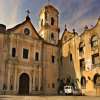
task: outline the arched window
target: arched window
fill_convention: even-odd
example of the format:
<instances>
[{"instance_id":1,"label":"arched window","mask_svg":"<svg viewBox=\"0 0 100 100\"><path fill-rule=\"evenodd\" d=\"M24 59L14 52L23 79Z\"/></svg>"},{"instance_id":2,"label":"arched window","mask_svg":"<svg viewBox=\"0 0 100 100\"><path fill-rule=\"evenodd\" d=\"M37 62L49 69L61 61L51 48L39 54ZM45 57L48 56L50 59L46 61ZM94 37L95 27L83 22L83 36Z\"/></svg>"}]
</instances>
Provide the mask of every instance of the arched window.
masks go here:
<instances>
[{"instance_id":1,"label":"arched window","mask_svg":"<svg viewBox=\"0 0 100 100\"><path fill-rule=\"evenodd\" d=\"M84 53L84 43L82 42L80 42L79 47L79 51L80 53Z\"/></svg>"},{"instance_id":2,"label":"arched window","mask_svg":"<svg viewBox=\"0 0 100 100\"><path fill-rule=\"evenodd\" d=\"M81 78L81 84L82 88L86 88L86 79L83 75Z\"/></svg>"},{"instance_id":3,"label":"arched window","mask_svg":"<svg viewBox=\"0 0 100 100\"><path fill-rule=\"evenodd\" d=\"M70 59L70 63L71 62L73 61L72 54L71 52L69 55Z\"/></svg>"},{"instance_id":4,"label":"arched window","mask_svg":"<svg viewBox=\"0 0 100 100\"><path fill-rule=\"evenodd\" d=\"M85 69L85 59L83 58L81 59L80 60L80 71L84 71Z\"/></svg>"},{"instance_id":5,"label":"arched window","mask_svg":"<svg viewBox=\"0 0 100 100\"><path fill-rule=\"evenodd\" d=\"M47 21L47 11L45 11L45 18Z\"/></svg>"},{"instance_id":6,"label":"arched window","mask_svg":"<svg viewBox=\"0 0 100 100\"><path fill-rule=\"evenodd\" d=\"M95 53L97 54L93 54L92 57L92 64L96 64L97 65L93 67L97 67L99 65L100 61L99 57L99 53Z\"/></svg>"},{"instance_id":7,"label":"arched window","mask_svg":"<svg viewBox=\"0 0 100 100\"><path fill-rule=\"evenodd\" d=\"M100 85L100 74L96 73L94 76L93 81L95 86L96 86Z\"/></svg>"},{"instance_id":8,"label":"arched window","mask_svg":"<svg viewBox=\"0 0 100 100\"><path fill-rule=\"evenodd\" d=\"M43 26L43 18L41 21L41 26Z\"/></svg>"},{"instance_id":9,"label":"arched window","mask_svg":"<svg viewBox=\"0 0 100 100\"><path fill-rule=\"evenodd\" d=\"M54 19L55 18L51 17L51 25L54 25Z\"/></svg>"},{"instance_id":10,"label":"arched window","mask_svg":"<svg viewBox=\"0 0 100 100\"><path fill-rule=\"evenodd\" d=\"M98 44L98 39L96 35L94 35L93 37L92 35L91 42L91 47L96 47Z\"/></svg>"},{"instance_id":11,"label":"arched window","mask_svg":"<svg viewBox=\"0 0 100 100\"><path fill-rule=\"evenodd\" d=\"M54 40L54 35L55 34L51 33L51 40Z\"/></svg>"}]
</instances>

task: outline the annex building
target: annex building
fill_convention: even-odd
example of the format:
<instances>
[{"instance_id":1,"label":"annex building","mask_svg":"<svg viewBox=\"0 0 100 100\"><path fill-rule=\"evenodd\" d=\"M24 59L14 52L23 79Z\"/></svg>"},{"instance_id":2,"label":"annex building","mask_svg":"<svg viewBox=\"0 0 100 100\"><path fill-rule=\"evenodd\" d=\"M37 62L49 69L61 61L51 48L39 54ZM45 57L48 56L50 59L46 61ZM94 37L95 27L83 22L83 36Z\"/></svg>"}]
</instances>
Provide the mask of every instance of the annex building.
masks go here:
<instances>
[{"instance_id":1,"label":"annex building","mask_svg":"<svg viewBox=\"0 0 100 100\"><path fill-rule=\"evenodd\" d=\"M86 26L83 33L80 36L73 28L73 32L69 32L65 25L65 29L61 38L60 40L59 35L60 35L59 20L59 11L52 5L46 5L41 9L39 17L39 28L38 33L36 30L33 25L29 16L27 14L25 21L9 29L6 29L6 25L0 24L0 94L28 94L32 95L39 94L57 94L57 92L59 85L59 80L63 80L66 83L73 83L75 87L79 88L87 95L100 95L100 18L98 18L97 24L89 30L87 26Z\"/></svg>"}]
</instances>

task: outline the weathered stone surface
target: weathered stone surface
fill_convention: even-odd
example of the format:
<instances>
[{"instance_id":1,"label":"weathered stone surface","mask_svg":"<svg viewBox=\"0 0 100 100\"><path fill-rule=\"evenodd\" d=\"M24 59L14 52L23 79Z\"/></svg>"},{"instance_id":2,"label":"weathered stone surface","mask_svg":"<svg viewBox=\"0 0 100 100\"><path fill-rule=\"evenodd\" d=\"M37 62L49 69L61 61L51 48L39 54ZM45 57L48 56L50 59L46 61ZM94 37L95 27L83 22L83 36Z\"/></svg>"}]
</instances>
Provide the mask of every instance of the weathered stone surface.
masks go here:
<instances>
[{"instance_id":1,"label":"weathered stone surface","mask_svg":"<svg viewBox=\"0 0 100 100\"><path fill-rule=\"evenodd\" d=\"M0 100L100 100L100 97L99 97L91 96L93 97L85 96L0 96Z\"/></svg>"}]
</instances>

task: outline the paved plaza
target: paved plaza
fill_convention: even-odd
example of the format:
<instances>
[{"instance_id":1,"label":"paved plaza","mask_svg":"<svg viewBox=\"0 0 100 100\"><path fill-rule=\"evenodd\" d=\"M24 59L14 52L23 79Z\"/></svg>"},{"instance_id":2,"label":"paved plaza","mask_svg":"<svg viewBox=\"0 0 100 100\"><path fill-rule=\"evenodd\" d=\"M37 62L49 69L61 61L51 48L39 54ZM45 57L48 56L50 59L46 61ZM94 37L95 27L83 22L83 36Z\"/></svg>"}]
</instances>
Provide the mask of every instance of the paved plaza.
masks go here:
<instances>
[{"instance_id":1,"label":"paved plaza","mask_svg":"<svg viewBox=\"0 0 100 100\"><path fill-rule=\"evenodd\" d=\"M100 97L90 96L2 96L4 95L0 96L0 100L100 100Z\"/></svg>"}]
</instances>

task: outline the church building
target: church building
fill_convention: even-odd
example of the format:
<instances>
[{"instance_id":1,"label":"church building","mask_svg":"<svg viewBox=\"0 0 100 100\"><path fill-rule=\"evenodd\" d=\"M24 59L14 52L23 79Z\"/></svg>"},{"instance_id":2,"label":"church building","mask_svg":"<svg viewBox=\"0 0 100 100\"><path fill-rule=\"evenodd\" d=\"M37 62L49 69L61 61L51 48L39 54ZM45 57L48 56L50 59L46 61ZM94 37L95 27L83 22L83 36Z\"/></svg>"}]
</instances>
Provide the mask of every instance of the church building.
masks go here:
<instances>
[{"instance_id":1,"label":"church building","mask_svg":"<svg viewBox=\"0 0 100 100\"><path fill-rule=\"evenodd\" d=\"M83 33L80 36L73 28L73 32L68 31L66 26L61 38L60 39L59 17L59 12L57 8L50 4L48 4L43 7L40 12L39 17L39 28L38 33L32 23L30 18L28 14L25 19L22 23L21 23L9 29L6 29L6 25L0 24L0 94L25 95L31 95L44 94L49 95L47 94L53 95L57 94L58 89L59 85L59 80L65 80L65 84L68 79L74 84L74 86L82 90L82 94L83 93L87 95L100 95L100 17L98 20L96 25L90 29L86 26Z\"/></svg>"}]
</instances>

